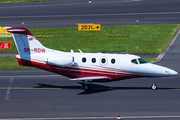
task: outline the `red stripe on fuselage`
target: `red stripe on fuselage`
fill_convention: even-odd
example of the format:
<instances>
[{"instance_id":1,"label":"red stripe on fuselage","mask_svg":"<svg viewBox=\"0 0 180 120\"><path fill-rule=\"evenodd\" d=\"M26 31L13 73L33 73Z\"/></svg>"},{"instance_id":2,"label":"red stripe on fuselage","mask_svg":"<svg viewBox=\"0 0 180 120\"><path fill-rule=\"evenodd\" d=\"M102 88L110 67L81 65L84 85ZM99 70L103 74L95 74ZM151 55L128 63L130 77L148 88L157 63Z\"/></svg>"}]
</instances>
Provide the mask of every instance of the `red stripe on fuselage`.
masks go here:
<instances>
[{"instance_id":1,"label":"red stripe on fuselage","mask_svg":"<svg viewBox=\"0 0 180 120\"><path fill-rule=\"evenodd\" d=\"M138 75L127 73L123 73L115 71L101 70L97 70L86 68L82 68L81 66L81 68L77 66L71 67L66 67L54 65L47 65L47 64L34 61L24 60L26 59L17 58L17 59L19 63L19 65L24 66L31 66L46 70L52 72L65 76L69 77L70 78L79 78L95 76L107 76L105 77L110 78L112 79L108 81L110 81L126 79L131 78L146 77L144 76Z\"/></svg>"}]
</instances>

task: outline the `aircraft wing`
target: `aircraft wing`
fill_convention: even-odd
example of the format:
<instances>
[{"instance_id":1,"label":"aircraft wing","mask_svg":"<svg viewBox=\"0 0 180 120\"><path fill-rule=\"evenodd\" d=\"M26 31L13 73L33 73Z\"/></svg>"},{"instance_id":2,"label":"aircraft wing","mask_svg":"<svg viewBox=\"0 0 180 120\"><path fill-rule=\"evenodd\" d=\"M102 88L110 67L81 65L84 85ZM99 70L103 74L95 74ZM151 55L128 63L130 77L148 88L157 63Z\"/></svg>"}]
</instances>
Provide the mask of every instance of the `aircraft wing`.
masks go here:
<instances>
[{"instance_id":1,"label":"aircraft wing","mask_svg":"<svg viewBox=\"0 0 180 120\"><path fill-rule=\"evenodd\" d=\"M104 76L94 76L90 77L84 77L72 79L69 80L83 81L85 80L94 81L101 81L105 80L106 81L111 79L111 78Z\"/></svg>"}]
</instances>

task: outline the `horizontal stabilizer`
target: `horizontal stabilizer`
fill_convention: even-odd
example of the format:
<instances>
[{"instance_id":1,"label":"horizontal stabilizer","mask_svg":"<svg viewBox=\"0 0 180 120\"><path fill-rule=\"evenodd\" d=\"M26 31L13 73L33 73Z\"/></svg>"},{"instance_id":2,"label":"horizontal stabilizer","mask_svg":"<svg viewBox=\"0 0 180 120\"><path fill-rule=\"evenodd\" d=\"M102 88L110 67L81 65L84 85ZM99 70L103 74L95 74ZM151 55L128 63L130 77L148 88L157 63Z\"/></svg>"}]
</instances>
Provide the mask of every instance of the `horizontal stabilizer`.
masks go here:
<instances>
[{"instance_id":1,"label":"horizontal stabilizer","mask_svg":"<svg viewBox=\"0 0 180 120\"><path fill-rule=\"evenodd\" d=\"M21 27L14 27L12 28L7 28L7 31L12 33L21 34L25 34L33 36L33 35L30 31L25 28Z\"/></svg>"}]
</instances>

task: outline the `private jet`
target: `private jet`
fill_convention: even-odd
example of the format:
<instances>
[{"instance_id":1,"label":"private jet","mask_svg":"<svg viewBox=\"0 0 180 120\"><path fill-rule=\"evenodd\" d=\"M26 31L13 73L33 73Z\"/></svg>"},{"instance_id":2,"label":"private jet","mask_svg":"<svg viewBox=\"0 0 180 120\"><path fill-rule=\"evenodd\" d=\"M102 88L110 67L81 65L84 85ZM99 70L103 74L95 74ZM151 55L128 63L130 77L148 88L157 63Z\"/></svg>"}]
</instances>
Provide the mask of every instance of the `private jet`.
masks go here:
<instances>
[{"instance_id":1,"label":"private jet","mask_svg":"<svg viewBox=\"0 0 180 120\"><path fill-rule=\"evenodd\" d=\"M40 43L33 35L28 29L21 27L14 27L10 28L6 28L8 32L12 33L15 43L19 53L20 54L16 56L20 66L31 66L59 74L70 78L70 80L81 81L83 82L82 87L84 90L88 90L90 87L90 82L108 82L127 79L145 77L153 79L152 85L152 89L155 90L157 86L154 81L155 77L163 77L174 76L178 74L177 72L171 69L161 66L150 63L138 56L129 54L114 54L92 53L83 53L79 48L79 52L74 52L72 49L71 52L67 52L59 51L47 48Z\"/></svg>"}]
</instances>

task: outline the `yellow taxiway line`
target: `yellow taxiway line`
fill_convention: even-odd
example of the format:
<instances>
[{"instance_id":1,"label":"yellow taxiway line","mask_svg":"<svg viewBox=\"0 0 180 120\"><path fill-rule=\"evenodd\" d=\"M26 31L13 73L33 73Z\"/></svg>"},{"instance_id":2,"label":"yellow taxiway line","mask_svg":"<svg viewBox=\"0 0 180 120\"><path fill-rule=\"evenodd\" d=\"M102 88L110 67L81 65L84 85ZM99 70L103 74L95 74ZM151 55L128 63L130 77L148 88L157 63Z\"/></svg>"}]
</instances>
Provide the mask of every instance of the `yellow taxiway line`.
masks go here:
<instances>
[{"instance_id":1,"label":"yellow taxiway line","mask_svg":"<svg viewBox=\"0 0 180 120\"><path fill-rule=\"evenodd\" d=\"M14 90L22 90L20 89L27 90L36 90L41 89L46 90L50 90L63 89L61 88L35 88L21 87L12 87L9 89ZM7 87L0 87L0 90L6 90L10 88Z\"/></svg>"},{"instance_id":2,"label":"yellow taxiway line","mask_svg":"<svg viewBox=\"0 0 180 120\"><path fill-rule=\"evenodd\" d=\"M0 90L9 90L7 91L12 90L51 90L64 89L62 88L38 88L24 87L10 87L12 88L6 87L0 87ZM169 90L180 90L180 89L166 89ZM151 90L151 89L150 88L150 90Z\"/></svg>"},{"instance_id":3,"label":"yellow taxiway line","mask_svg":"<svg viewBox=\"0 0 180 120\"><path fill-rule=\"evenodd\" d=\"M180 14L180 12L154 12L152 13L126 13L112 14L89 14L75 15L46 15L32 16L1 16L0 18L33 18L48 17L76 17L79 16L77 17L83 16L81 17L86 16L117 16L132 15L157 15L172 14Z\"/></svg>"},{"instance_id":4,"label":"yellow taxiway line","mask_svg":"<svg viewBox=\"0 0 180 120\"><path fill-rule=\"evenodd\" d=\"M59 117L61 118L15 118L1 119L0 120L22 120L26 119L27 120L62 120L60 119L65 120L74 120L72 119L77 120L75 119L79 120L84 119L82 120L89 119L91 120L96 119L104 119L102 120L107 119L115 119L118 117L63 117L65 118L61 117L63 118ZM120 118L124 119L122 118L129 119L147 119L160 118L158 119L162 118L160 119L165 118L170 118L168 119L175 118L180 118L180 117L179 115L175 116L175 115L173 116L124 116Z\"/></svg>"}]
</instances>

